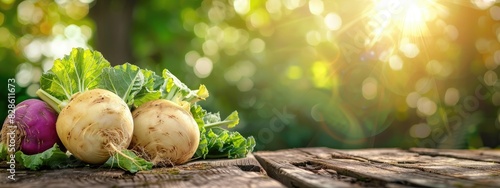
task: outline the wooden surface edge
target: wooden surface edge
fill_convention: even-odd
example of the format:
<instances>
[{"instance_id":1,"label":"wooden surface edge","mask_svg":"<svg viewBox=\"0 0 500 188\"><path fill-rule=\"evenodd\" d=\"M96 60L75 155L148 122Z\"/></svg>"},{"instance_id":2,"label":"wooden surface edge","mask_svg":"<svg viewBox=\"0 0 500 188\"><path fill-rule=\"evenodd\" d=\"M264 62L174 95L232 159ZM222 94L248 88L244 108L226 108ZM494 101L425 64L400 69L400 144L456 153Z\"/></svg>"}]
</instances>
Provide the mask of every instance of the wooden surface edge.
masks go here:
<instances>
[{"instance_id":1,"label":"wooden surface edge","mask_svg":"<svg viewBox=\"0 0 500 188\"><path fill-rule=\"evenodd\" d=\"M132 174L119 169L99 168L91 168L89 167L32 171L24 169L16 171L16 181L7 180L9 173L5 168L0 169L0 186L5 185L9 187L116 187L232 187L236 185L244 185L248 187L284 187L281 183L267 176L266 172L251 153L246 158L232 159L221 159L199 160L192 161L185 164L172 167L156 167L148 171L142 171Z\"/></svg>"}]
</instances>

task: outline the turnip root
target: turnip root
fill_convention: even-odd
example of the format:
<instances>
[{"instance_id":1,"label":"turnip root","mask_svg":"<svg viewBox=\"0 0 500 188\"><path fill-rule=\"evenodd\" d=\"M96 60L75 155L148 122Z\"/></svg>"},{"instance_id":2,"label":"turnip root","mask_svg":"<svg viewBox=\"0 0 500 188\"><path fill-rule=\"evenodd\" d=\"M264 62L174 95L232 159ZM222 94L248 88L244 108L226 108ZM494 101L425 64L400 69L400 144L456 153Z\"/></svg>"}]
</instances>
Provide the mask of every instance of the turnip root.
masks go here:
<instances>
[{"instance_id":1,"label":"turnip root","mask_svg":"<svg viewBox=\"0 0 500 188\"><path fill-rule=\"evenodd\" d=\"M159 100L150 101L140 106L131 113L134 119L134 131L130 148L143 154L143 157L150 160L154 165L173 164L181 164L187 162L195 153L199 144L200 134L198 126L191 113L175 103L164 99L157 99Z\"/></svg>"},{"instance_id":2,"label":"turnip root","mask_svg":"<svg viewBox=\"0 0 500 188\"><path fill-rule=\"evenodd\" d=\"M63 144L75 157L85 162L92 164L101 164L107 161L112 154L128 147L131 141L133 132L133 120L130 110L125 102L117 95L107 90L101 89L95 89L76 94L72 97L67 106L62 109L56 124L57 133Z\"/></svg>"},{"instance_id":3,"label":"turnip root","mask_svg":"<svg viewBox=\"0 0 500 188\"><path fill-rule=\"evenodd\" d=\"M2 137L2 143L8 145L16 150L20 150L25 154L30 155L40 153L54 146L55 143L61 143L56 132L56 125L57 113L46 103L37 99L28 99L18 104L15 109L15 112L10 114L4 122L1 133Z\"/></svg>"}]
</instances>

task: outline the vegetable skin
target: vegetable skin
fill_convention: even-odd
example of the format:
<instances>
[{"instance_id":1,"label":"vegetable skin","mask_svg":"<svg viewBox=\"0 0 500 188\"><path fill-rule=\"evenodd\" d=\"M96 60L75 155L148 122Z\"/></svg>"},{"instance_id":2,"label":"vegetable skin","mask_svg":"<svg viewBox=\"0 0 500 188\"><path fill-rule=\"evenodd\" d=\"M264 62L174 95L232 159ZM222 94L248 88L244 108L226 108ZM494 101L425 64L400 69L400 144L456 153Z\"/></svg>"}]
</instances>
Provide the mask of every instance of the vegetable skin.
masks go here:
<instances>
[{"instance_id":1,"label":"vegetable skin","mask_svg":"<svg viewBox=\"0 0 500 188\"><path fill-rule=\"evenodd\" d=\"M19 150L28 155L40 153L52 147L56 143L60 143L59 137L57 136L56 129L56 122L58 115L48 104L43 101L36 99L29 99L22 102L17 105L13 114L11 114L5 119L1 133L2 137L1 142L4 144L9 145L10 139L12 137L16 140L15 147L16 151ZM15 136L11 136L11 132L15 132Z\"/></svg>"},{"instance_id":2,"label":"vegetable skin","mask_svg":"<svg viewBox=\"0 0 500 188\"><path fill-rule=\"evenodd\" d=\"M107 161L114 152L118 152L122 149L127 148L131 141L133 130L133 121L131 113L126 103L115 94L107 90L99 89L93 89L73 96L67 106L62 109L56 124L57 133L65 147L77 158L85 162L92 164L102 164Z\"/></svg>"},{"instance_id":3,"label":"vegetable skin","mask_svg":"<svg viewBox=\"0 0 500 188\"><path fill-rule=\"evenodd\" d=\"M190 160L196 151L200 140L200 132L197 124L190 112L186 110L177 104L171 101L162 99L150 101L140 106L132 112L134 120L134 132L130 148L142 154L144 158L149 159L154 165L175 165L182 164Z\"/></svg>"}]
</instances>

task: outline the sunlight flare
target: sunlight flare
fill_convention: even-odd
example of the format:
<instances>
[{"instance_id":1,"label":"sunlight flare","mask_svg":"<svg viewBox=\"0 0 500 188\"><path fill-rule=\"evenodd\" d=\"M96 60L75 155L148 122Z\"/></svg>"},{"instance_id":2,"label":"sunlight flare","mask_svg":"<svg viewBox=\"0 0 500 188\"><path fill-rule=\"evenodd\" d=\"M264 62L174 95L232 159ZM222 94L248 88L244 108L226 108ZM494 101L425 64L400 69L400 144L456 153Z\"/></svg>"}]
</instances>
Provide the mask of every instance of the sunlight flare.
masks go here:
<instances>
[{"instance_id":1,"label":"sunlight flare","mask_svg":"<svg viewBox=\"0 0 500 188\"><path fill-rule=\"evenodd\" d=\"M410 38L417 37L417 38L427 36L430 32L428 25L428 23L436 18L439 13L443 11L443 6L438 3L434 0L373 0L374 6L371 13L373 15L372 22L372 35L374 38L378 38L382 35L392 33L397 35L401 38L412 37Z\"/></svg>"}]
</instances>

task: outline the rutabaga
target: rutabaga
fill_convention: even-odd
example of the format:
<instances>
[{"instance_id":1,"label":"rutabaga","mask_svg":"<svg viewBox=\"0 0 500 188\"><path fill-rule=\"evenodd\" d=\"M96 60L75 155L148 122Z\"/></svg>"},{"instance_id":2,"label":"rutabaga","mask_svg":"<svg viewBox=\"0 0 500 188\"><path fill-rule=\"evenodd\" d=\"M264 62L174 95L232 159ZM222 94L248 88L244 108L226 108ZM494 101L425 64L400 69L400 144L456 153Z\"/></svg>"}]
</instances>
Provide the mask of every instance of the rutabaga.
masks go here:
<instances>
[{"instance_id":1,"label":"rutabaga","mask_svg":"<svg viewBox=\"0 0 500 188\"><path fill-rule=\"evenodd\" d=\"M182 164L190 160L196 151L200 140L200 132L197 124L190 112L186 110L177 104L168 100L162 99L152 101L148 102L135 109L132 114L134 119L134 131L132 141L130 148L142 154L144 158L148 159L156 165L175 165Z\"/></svg>"},{"instance_id":2,"label":"rutabaga","mask_svg":"<svg viewBox=\"0 0 500 188\"><path fill-rule=\"evenodd\" d=\"M85 92L76 94L72 97L67 106L62 109L59 115L56 126L57 134L61 139L64 146L77 158L85 162L92 164L102 164L108 160L113 155L128 147L131 141L133 130L133 120L130 110L125 102L115 94L107 90L99 89L94 89Z\"/></svg>"}]
</instances>

